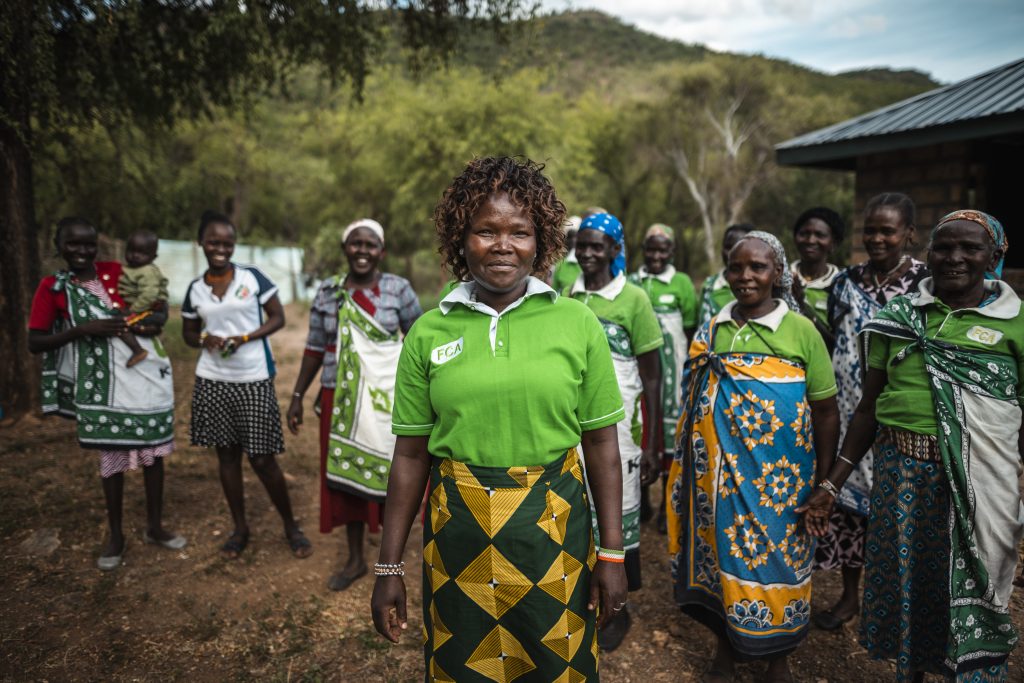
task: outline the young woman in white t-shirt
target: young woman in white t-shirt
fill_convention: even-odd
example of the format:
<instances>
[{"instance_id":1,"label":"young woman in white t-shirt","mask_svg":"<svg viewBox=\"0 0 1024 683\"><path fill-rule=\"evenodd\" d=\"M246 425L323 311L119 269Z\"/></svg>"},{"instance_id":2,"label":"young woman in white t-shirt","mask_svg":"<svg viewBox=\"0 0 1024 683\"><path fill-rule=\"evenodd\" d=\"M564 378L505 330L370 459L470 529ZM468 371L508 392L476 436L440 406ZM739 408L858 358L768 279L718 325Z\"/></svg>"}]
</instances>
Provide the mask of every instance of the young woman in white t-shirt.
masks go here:
<instances>
[{"instance_id":1,"label":"young woman in white t-shirt","mask_svg":"<svg viewBox=\"0 0 1024 683\"><path fill-rule=\"evenodd\" d=\"M198 237L209 266L205 274L191 283L182 306L183 338L189 346L201 349L192 401L191 444L216 448L220 465L220 479L234 522L234 530L220 550L227 559L237 558L244 550L250 537L246 518L241 462L244 451L281 516L287 541L295 557L304 558L312 554L312 546L294 520L285 478L274 456L285 450L279 408L274 387L275 364L267 337L284 326L285 316L274 283L257 268L231 262L237 236L235 228L226 216L207 210L201 220Z\"/></svg>"}]
</instances>

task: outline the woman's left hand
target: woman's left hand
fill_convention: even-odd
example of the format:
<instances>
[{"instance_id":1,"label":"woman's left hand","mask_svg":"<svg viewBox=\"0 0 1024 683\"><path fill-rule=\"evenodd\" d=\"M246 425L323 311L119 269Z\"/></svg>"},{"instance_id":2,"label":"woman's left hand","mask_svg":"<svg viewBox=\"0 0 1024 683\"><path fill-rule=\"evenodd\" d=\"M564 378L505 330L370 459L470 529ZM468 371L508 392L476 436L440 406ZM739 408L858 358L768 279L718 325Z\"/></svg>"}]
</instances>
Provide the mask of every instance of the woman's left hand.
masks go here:
<instances>
[{"instance_id":1,"label":"woman's left hand","mask_svg":"<svg viewBox=\"0 0 1024 683\"><path fill-rule=\"evenodd\" d=\"M657 481L662 469L660 456L652 449L643 449L641 456L641 485L646 486L654 483Z\"/></svg>"},{"instance_id":2,"label":"woman's left hand","mask_svg":"<svg viewBox=\"0 0 1024 683\"><path fill-rule=\"evenodd\" d=\"M592 611L600 605L598 616L598 629L602 627L612 616L620 611L627 601L627 581L623 564L597 560L591 577L590 596L587 609Z\"/></svg>"},{"instance_id":3,"label":"woman's left hand","mask_svg":"<svg viewBox=\"0 0 1024 683\"><path fill-rule=\"evenodd\" d=\"M804 524L810 534L816 537L823 537L828 533L831 515L835 502L834 496L822 488L815 488L811 495L804 504L795 509L796 514L804 514Z\"/></svg>"}]
</instances>

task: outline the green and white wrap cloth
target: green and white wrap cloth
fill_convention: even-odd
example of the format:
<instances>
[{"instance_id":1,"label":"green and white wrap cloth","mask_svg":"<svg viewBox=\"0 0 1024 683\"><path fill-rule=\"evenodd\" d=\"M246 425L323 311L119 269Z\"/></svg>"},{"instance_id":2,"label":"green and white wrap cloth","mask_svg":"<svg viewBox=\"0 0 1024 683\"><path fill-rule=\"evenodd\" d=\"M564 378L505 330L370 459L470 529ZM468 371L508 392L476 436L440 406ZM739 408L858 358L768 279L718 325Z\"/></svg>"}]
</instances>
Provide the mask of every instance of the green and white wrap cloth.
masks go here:
<instances>
[{"instance_id":1,"label":"green and white wrap cloth","mask_svg":"<svg viewBox=\"0 0 1024 683\"><path fill-rule=\"evenodd\" d=\"M1021 532L1021 503L1017 484L1021 459L1016 447L1022 414L1017 398L1019 381L1016 359L1008 355L968 350L926 336L925 311L904 296L891 301L865 326L862 336L866 348L871 333L912 341L892 359L895 366L913 353L922 353L930 383L940 433L936 435L951 502L950 517L949 635L945 665L955 672L977 668L979 661L998 661L1008 656L1018 639L1008 610Z\"/></svg>"},{"instance_id":2,"label":"green and white wrap cloth","mask_svg":"<svg viewBox=\"0 0 1024 683\"><path fill-rule=\"evenodd\" d=\"M326 474L329 486L382 503L386 494L395 439L391 431L391 418L397 369L402 343L397 333L389 333L353 300L348 291L343 291L339 307L337 348L338 372L331 417Z\"/></svg>"},{"instance_id":3,"label":"green and white wrap cloth","mask_svg":"<svg viewBox=\"0 0 1024 683\"><path fill-rule=\"evenodd\" d=\"M173 380L170 363L158 337L136 337L149 356L131 368L125 366L132 352L123 342L115 337L86 336L43 354L42 387L42 410L44 414L59 414L76 420L78 439L83 448L110 450L158 446L173 439ZM59 323L73 327L92 320L112 317L113 313L101 299L75 282L68 272L57 272L54 290L65 292L69 319Z\"/></svg>"}]
</instances>

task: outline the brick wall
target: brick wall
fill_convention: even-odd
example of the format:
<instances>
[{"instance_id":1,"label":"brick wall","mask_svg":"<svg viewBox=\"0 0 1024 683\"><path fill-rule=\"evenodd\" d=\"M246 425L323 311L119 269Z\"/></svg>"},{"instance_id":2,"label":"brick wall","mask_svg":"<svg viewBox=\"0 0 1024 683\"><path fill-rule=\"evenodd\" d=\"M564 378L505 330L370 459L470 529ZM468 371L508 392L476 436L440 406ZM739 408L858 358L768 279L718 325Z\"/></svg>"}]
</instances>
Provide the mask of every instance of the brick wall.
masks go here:
<instances>
[{"instance_id":1,"label":"brick wall","mask_svg":"<svg viewBox=\"0 0 1024 683\"><path fill-rule=\"evenodd\" d=\"M969 188L978 187L982 170L977 164L972 163L971 148L968 143L947 143L936 145L862 156L858 158L855 186L854 223L851 262L856 263L866 259L861 236L864 208L871 197L884 192L902 192L913 199L917 208L918 244L912 252L915 257L923 259L923 252L929 232L939 218L951 211L976 205L978 198Z\"/></svg>"}]
</instances>

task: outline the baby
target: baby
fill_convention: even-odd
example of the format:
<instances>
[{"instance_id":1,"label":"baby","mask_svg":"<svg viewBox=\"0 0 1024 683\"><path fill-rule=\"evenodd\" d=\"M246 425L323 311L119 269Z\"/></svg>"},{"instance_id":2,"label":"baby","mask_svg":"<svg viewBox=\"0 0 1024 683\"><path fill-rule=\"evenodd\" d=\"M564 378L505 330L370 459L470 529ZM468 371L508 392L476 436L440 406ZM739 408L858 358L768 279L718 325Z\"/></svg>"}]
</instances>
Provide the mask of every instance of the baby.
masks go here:
<instances>
[{"instance_id":1,"label":"baby","mask_svg":"<svg viewBox=\"0 0 1024 683\"><path fill-rule=\"evenodd\" d=\"M120 277L118 289L128 308L128 325L138 322L151 313L157 304L168 300L167 281L160 270L153 262L157 256L158 238L152 231L140 230L133 233L126 242L125 257L126 264ZM119 337L130 347L132 355L126 364L129 368L145 359L149 353L139 343L132 332L128 331Z\"/></svg>"}]
</instances>

